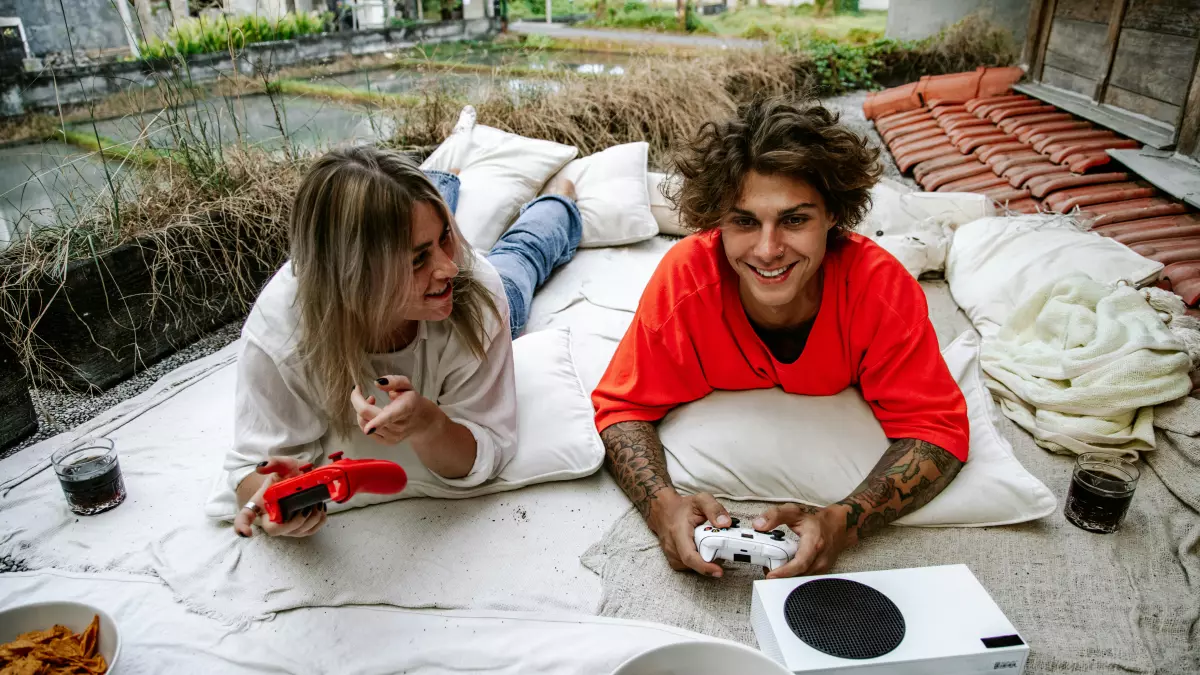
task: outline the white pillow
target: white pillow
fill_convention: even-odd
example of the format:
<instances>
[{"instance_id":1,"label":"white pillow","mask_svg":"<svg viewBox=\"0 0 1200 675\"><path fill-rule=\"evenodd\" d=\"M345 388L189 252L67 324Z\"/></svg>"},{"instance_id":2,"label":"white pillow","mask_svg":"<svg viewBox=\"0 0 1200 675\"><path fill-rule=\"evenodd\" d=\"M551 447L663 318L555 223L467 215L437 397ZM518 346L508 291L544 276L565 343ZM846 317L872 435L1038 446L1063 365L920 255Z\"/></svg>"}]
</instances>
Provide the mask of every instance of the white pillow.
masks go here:
<instances>
[{"instance_id":1,"label":"white pillow","mask_svg":"<svg viewBox=\"0 0 1200 675\"><path fill-rule=\"evenodd\" d=\"M811 397L788 394L779 389L715 393L670 412L659 427L670 475L678 488L689 493L706 492L732 500L798 502L824 506L849 496L881 457L889 442L859 390L852 388L831 397ZM968 461L948 487L924 507L894 522L911 526L996 526L1038 519L1056 511L1056 501L1052 493L1014 458L1011 445L997 432L997 410L983 382L978 361L979 336L969 330L943 350L944 357L967 402L971 436Z\"/></svg>"},{"instance_id":2,"label":"white pillow","mask_svg":"<svg viewBox=\"0 0 1200 675\"><path fill-rule=\"evenodd\" d=\"M527 138L482 125L462 124L422 164L421 169L447 171L458 169L461 183L455 217L461 232L472 246L484 252L490 249L518 215L521 206L534 198L549 178L578 155L578 148L544 140Z\"/></svg>"},{"instance_id":3,"label":"white pillow","mask_svg":"<svg viewBox=\"0 0 1200 675\"><path fill-rule=\"evenodd\" d=\"M692 233L682 225L679 213L674 206L661 192L661 185L668 178L665 174L654 172L647 172L647 189L649 193L651 211L658 226L658 233L675 236L686 236Z\"/></svg>"},{"instance_id":4,"label":"white pillow","mask_svg":"<svg viewBox=\"0 0 1200 675\"><path fill-rule=\"evenodd\" d=\"M605 454L602 442L595 428L590 392L583 384L576 363L574 341L569 329L560 328L526 334L513 342L513 351L518 418L518 441L516 453L495 479L471 488L451 487L430 474L406 445L387 447L387 456L405 467L409 482L405 490L396 495L359 494L343 505L329 503L330 512L413 497L466 498L512 490L539 483L580 478L592 474L600 467ZM205 512L210 517L231 521L237 508L225 471L216 481ZM381 457L380 446L358 433L354 440L345 444L336 442L323 443L327 452L335 446L353 457Z\"/></svg>"},{"instance_id":5,"label":"white pillow","mask_svg":"<svg viewBox=\"0 0 1200 675\"><path fill-rule=\"evenodd\" d=\"M556 175L574 182L577 197L576 202L583 220L581 247L604 247L625 245L648 239L658 234L658 226L653 216L647 186L648 142L637 142L611 147L595 154L570 162Z\"/></svg>"},{"instance_id":6,"label":"white pillow","mask_svg":"<svg viewBox=\"0 0 1200 675\"><path fill-rule=\"evenodd\" d=\"M1164 265L1139 255L1115 240L1081 230L1071 217L1056 215L1026 215L978 219L962 226L955 231L947 257L945 275L954 299L984 338L994 337L1018 307L1039 290L1068 275L1080 272L1097 281L1108 284L1123 280L1140 287L1157 279Z\"/></svg>"},{"instance_id":7,"label":"white pillow","mask_svg":"<svg viewBox=\"0 0 1200 675\"><path fill-rule=\"evenodd\" d=\"M917 192L901 183L884 177L871 190L872 206L859 229L864 235L873 240L898 259L915 278L927 272L939 272L943 270L953 230L967 222L995 214L991 200L982 195L966 193L933 193Z\"/></svg>"}]
</instances>

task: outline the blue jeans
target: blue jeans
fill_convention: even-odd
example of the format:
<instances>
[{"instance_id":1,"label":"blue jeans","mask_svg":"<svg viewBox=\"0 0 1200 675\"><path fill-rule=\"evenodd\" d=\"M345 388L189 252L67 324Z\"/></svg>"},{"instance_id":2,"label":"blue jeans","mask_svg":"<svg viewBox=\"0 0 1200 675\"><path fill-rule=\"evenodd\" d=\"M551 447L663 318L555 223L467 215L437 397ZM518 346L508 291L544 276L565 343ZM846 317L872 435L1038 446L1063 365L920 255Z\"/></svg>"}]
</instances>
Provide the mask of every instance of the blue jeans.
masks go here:
<instances>
[{"instance_id":1,"label":"blue jeans","mask_svg":"<svg viewBox=\"0 0 1200 675\"><path fill-rule=\"evenodd\" d=\"M582 234L582 217L575 203L569 198L556 195L547 195L536 199L523 206L517 220L496 243L487 255L488 260L497 270L502 280L510 309L510 331L514 340L522 333L527 322L534 292L543 285L553 270L571 260L577 250ZM436 171L426 171L452 211L456 210L459 185L458 176Z\"/></svg>"}]
</instances>

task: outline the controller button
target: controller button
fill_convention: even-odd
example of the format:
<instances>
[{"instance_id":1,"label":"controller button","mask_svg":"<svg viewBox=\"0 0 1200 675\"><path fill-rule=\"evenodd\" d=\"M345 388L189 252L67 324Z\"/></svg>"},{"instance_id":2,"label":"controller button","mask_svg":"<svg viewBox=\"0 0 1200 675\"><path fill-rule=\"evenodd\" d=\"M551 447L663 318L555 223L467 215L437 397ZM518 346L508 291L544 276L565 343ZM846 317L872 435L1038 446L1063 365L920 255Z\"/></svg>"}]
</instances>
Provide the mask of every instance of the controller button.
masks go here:
<instances>
[{"instance_id":1,"label":"controller button","mask_svg":"<svg viewBox=\"0 0 1200 675\"><path fill-rule=\"evenodd\" d=\"M300 472L305 473L310 472L313 468L313 463L306 463L299 468Z\"/></svg>"},{"instance_id":2,"label":"controller button","mask_svg":"<svg viewBox=\"0 0 1200 675\"><path fill-rule=\"evenodd\" d=\"M732 527L737 528L735 527L739 527L740 520L739 519L735 517L731 517Z\"/></svg>"},{"instance_id":3,"label":"controller button","mask_svg":"<svg viewBox=\"0 0 1200 675\"><path fill-rule=\"evenodd\" d=\"M338 452L331 453L328 458L331 461L338 461L342 459L344 452L342 451L336 451Z\"/></svg>"},{"instance_id":4,"label":"controller button","mask_svg":"<svg viewBox=\"0 0 1200 675\"><path fill-rule=\"evenodd\" d=\"M780 530L774 530L769 533L775 541L781 541L784 539L785 533Z\"/></svg>"},{"instance_id":5,"label":"controller button","mask_svg":"<svg viewBox=\"0 0 1200 675\"><path fill-rule=\"evenodd\" d=\"M754 535L750 533L742 533L740 537L748 539L753 539Z\"/></svg>"}]
</instances>

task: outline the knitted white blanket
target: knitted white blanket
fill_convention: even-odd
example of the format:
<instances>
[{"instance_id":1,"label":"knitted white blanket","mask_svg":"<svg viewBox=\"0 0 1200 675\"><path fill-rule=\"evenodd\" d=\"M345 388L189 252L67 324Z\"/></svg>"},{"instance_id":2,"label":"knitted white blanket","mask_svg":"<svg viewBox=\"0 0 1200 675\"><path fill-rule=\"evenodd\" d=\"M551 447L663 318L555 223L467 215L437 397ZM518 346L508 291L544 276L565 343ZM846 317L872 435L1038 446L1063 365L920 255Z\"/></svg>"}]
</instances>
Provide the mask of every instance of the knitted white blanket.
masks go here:
<instances>
[{"instance_id":1,"label":"knitted white blanket","mask_svg":"<svg viewBox=\"0 0 1200 675\"><path fill-rule=\"evenodd\" d=\"M1182 303L1168 293L1101 284L1081 274L1072 274L1048 285L1025 301L996 336L983 342L980 362L1005 415L1032 434L1039 446L1059 453L1100 451L1117 452L1136 458L1139 451L1154 449L1153 406L1187 395L1192 386L1188 374L1200 352L1195 320L1183 315Z\"/></svg>"}]
</instances>

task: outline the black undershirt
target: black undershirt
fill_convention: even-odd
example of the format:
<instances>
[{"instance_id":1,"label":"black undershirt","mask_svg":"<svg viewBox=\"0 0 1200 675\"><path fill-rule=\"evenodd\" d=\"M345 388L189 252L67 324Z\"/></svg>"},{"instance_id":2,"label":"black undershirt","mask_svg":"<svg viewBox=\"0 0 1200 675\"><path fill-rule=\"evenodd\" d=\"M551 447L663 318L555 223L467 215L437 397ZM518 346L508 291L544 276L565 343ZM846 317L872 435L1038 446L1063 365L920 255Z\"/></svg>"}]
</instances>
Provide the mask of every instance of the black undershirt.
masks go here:
<instances>
[{"instance_id":1,"label":"black undershirt","mask_svg":"<svg viewBox=\"0 0 1200 675\"><path fill-rule=\"evenodd\" d=\"M750 323L755 332L778 362L785 364L792 364L799 358L802 353L815 321L815 318L797 326L780 329L769 329L758 326L752 320Z\"/></svg>"}]
</instances>

